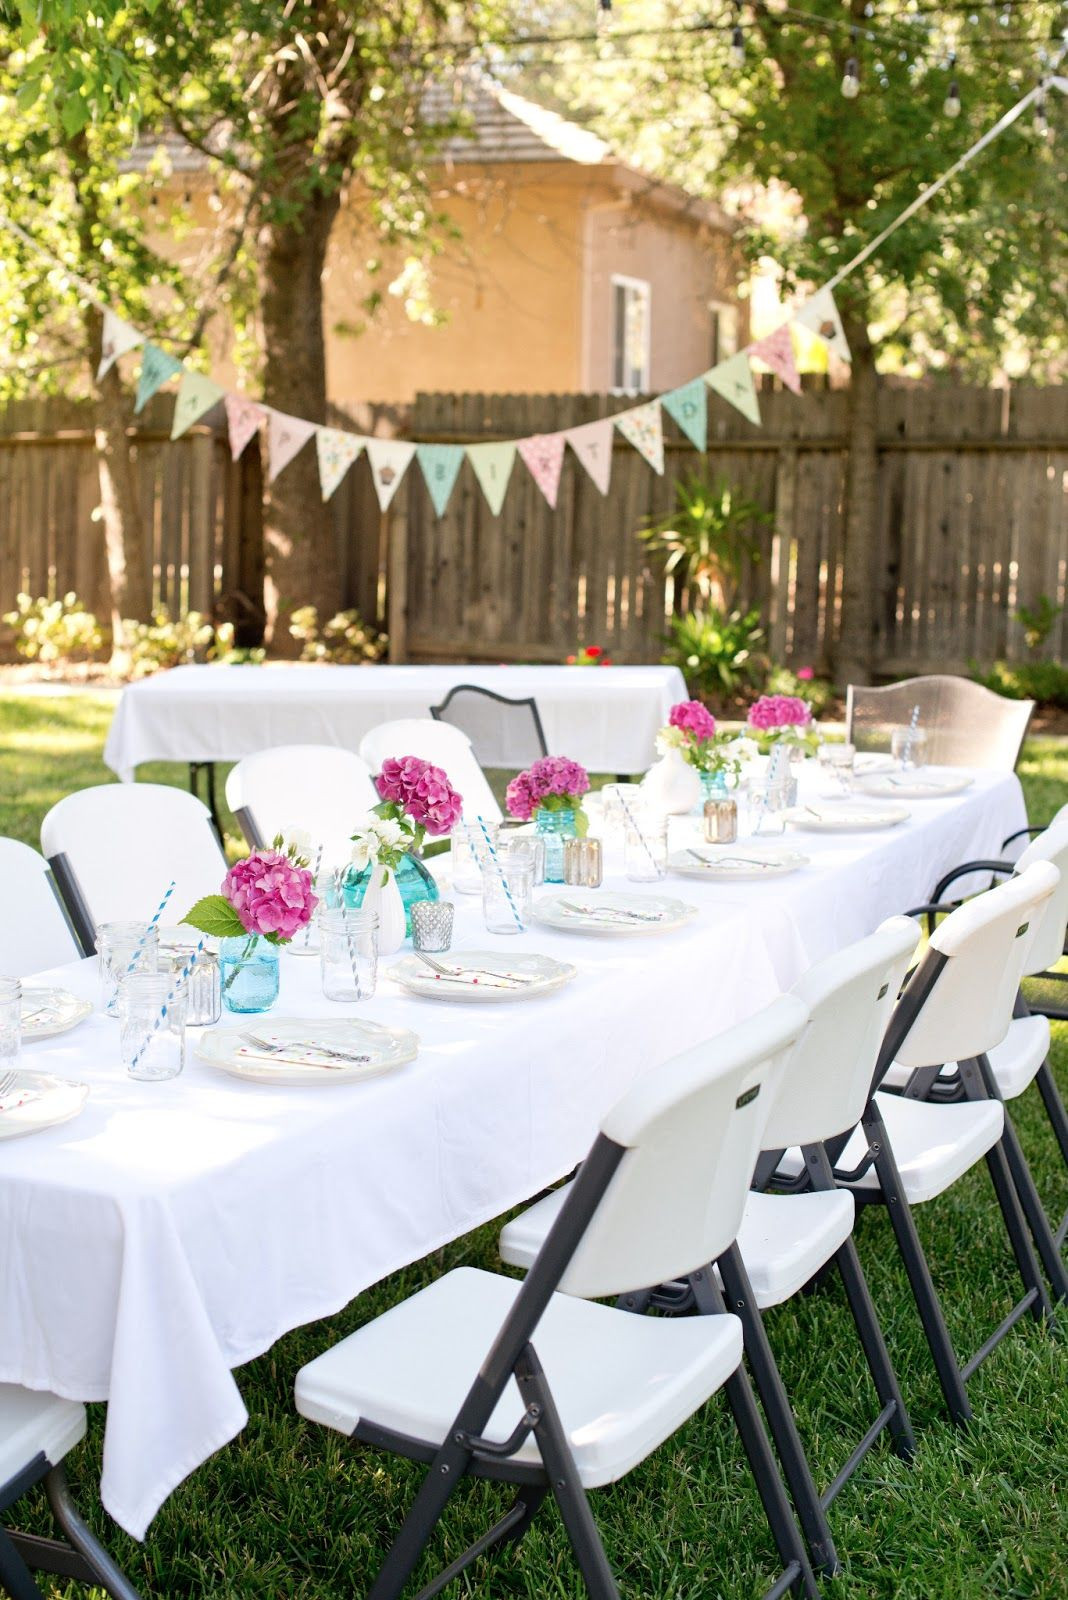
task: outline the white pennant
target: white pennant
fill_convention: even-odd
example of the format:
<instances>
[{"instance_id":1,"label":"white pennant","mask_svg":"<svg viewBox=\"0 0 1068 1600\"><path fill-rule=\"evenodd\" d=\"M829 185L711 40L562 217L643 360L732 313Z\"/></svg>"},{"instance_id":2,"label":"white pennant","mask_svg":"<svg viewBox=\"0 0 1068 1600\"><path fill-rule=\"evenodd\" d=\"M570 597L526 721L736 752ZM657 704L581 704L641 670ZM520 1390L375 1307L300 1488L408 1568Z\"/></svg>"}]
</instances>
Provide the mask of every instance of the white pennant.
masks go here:
<instances>
[{"instance_id":1,"label":"white pennant","mask_svg":"<svg viewBox=\"0 0 1068 1600\"><path fill-rule=\"evenodd\" d=\"M271 408L269 412L268 433L268 452L269 458L268 483L272 483L296 455L307 441L316 431L316 425L299 418L281 412Z\"/></svg>"},{"instance_id":2,"label":"white pennant","mask_svg":"<svg viewBox=\"0 0 1068 1600\"><path fill-rule=\"evenodd\" d=\"M101 358L96 375L98 383L119 357L144 343L144 336L110 310L105 310L103 321Z\"/></svg>"},{"instance_id":3,"label":"white pennant","mask_svg":"<svg viewBox=\"0 0 1068 1600\"><path fill-rule=\"evenodd\" d=\"M368 438L366 442L366 450L380 507L383 512L387 510L415 453L415 444L405 440Z\"/></svg>"},{"instance_id":4,"label":"white pennant","mask_svg":"<svg viewBox=\"0 0 1068 1600\"><path fill-rule=\"evenodd\" d=\"M363 437L341 430L319 427L316 434L316 444L322 499L328 501L362 451L366 442Z\"/></svg>"},{"instance_id":5,"label":"white pennant","mask_svg":"<svg viewBox=\"0 0 1068 1600\"><path fill-rule=\"evenodd\" d=\"M793 318L794 322L816 335L845 362L851 362L851 354L837 307L830 289L824 288L819 290L804 303Z\"/></svg>"}]
</instances>

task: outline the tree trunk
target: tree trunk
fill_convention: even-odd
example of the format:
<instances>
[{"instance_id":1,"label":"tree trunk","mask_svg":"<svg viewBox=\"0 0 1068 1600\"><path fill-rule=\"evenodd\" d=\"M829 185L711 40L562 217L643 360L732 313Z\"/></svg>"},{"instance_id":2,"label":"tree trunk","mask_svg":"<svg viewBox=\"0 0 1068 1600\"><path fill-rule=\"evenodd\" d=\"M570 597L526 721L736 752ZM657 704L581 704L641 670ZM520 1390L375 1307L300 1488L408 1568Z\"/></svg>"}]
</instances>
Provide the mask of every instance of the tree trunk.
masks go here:
<instances>
[{"instance_id":1,"label":"tree trunk","mask_svg":"<svg viewBox=\"0 0 1068 1600\"><path fill-rule=\"evenodd\" d=\"M833 666L836 685L843 690L848 683L870 683L874 656L875 594L877 574L876 526L877 492L877 374L874 355L865 320L843 316L843 326L852 354L849 411L841 629Z\"/></svg>"},{"instance_id":2,"label":"tree trunk","mask_svg":"<svg viewBox=\"0 0 1068 1600\"><path fill-rule=\"evenodd\" d=\"M340 201L337 192L331 195L313 194L305 203L298 221L265 225L260 236L263 332L265 352L264 394L267 405L315 424L326 420L326 380L322 301L322 275L327 246ZM309 440L269 488L265 522L268 636L276 653L295 654L299 648L288 633L287 616L300 605L315 604L322 620L334 614L340 604L339 570L330 515L321 497L314 440Z\"/></svg>"}]
</instances>

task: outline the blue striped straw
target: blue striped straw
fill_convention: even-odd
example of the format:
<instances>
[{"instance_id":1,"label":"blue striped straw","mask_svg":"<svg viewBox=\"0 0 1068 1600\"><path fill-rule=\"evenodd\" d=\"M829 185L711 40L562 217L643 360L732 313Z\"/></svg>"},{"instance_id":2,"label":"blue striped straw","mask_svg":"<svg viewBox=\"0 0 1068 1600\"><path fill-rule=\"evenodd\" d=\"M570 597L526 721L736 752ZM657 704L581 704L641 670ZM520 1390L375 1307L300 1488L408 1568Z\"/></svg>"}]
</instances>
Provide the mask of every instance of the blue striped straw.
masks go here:
<instances>
[{"instance_id":1,"label":"blue striped straw","mask_svg":"<svg viewBox=\"0 0 1068 1600\"><path fill-rule=\"evenodd\" d=\"M312 877L312 890L314 891L318 882L324 850L323 844L319 844L316 851L315 862ZM310 918L305 928L303 942L305 947L309 946L312 926L312 919Z\"/></svg>"},{"instance_id":2,"label":"blue striped straw","mask_svg":"<svg viewBox=\"0 0 1068 1600\"><path fill-rule=\"evenodd\" d=\"M130 1063L128 1070L132 1071L137 1065L166 1019L171 1005L188 980L206 944L206 936L201 938L166 997L155 1021Z\"/></svg>"},{"instance_id":3,"label":"blue striped straw","mask_svg":"<svg viewBox=\"0 0 1068 1600\"><path fill-rule=\"evenodd\" d=\"M908 765L915 733L919 724L921 711L920 704L915 704L912 710L906 738L902 755L902 765Z\"/></svg>"},{"instance_id":4,"label":"blue striped straw","mask_svg":"<svg viewBox=\"0 0 1068 1600\"><path fill-rule=\"evenodd\" d=\"M504 869L492 840L487 824L482 816L478 815L476 820L480 828L489 854L493 862L503 890L510 906L518 931L524 931L524 925L515 903Z\"/></svg>"},{"instance_id":5,"label":"blue striped straw","mask_svg":"<svg viewBox=\"0 0 1068 1600\"><path fill-rule=\"evenodd\" d=\"M153 931L157 927L162 914L176 886L176 879L171 881L156 910L134 950L126 971L126 975L132 974L148 940Z\"/></svg>"},{"instance_id":6,"label":"blue striped straw","mask_svg":"<svg viewBox=\"0 0 1068 1600\"><path fill-rule=\"evenodd\" d=\"M631 810L628 803L617 789L616 798L625 818L635 833L642 847L655 874L659 877L661 870L650 849L648 843Z\"/></svg>"}]
</instances>

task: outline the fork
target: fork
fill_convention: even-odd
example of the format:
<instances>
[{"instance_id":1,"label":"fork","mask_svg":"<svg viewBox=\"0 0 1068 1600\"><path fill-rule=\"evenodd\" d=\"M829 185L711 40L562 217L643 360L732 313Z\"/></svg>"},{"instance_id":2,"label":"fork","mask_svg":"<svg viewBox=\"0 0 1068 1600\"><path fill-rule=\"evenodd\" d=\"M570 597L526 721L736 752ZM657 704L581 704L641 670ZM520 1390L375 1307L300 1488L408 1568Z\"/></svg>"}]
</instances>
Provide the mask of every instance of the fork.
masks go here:
<instances>
[{"instance_id":1,"label":"fork","mask_svg":"<svg viewBox=\"0 0 1068 1600\"><path fill-rule=\"evenodd\" d=\"M714 867L718 865L737 864L753 865L759 867L766 867L770 865L769 860L756 858L747 858L736 856L724 856L713 859L703 856L697 851L690 848L687 853L705 867Z\"/></svg>"},{"instance_id":2,"label":"fork","mask_svg":"<svg viewBox=\"0 0 1068 1600\"><path fill-rule=\"evenodd\" d=\"M16 1071L10 1070L0 1075L0 1099L14 1086L16 1078Z\"/></svg>"},{"instance_id":3,"label":"fork","mask_svg":"<svg viewBox=\"0 0 1068 1600\"><path fill-rule=\"evenodd\" d=\"M417 950L413 953L438 976L463 981L465 969L450 967ZM488 969L478 969L468 968L467 971L478 977L488 977L499 980L506 985L522 987L533 980L526 977L508 973L503 973Z\"/></svg>"},{"instance_id":4,"label":"fork","mask_svg":"<svg viewBox=\"0 0 1068 1600\"><path fill-rule=\"evenodd\" d=\"M614 918L618 921L647 923L662 921L661 913L643 913L628 908L614 907L606 905L594 906L583 906L561 900L560 904L567 910L582 916Z\"/></svg>"},{"instance_id":5,"label":"fork","mask_svg":"<svg viewBox=\"0 0 1068 1600\"><path fill-rule=\"evenodd\" d=\"M371 1061L370 1055L341 1051L318 1044L311 1044L302 1047L331 1059L322 1065L332 1066L337 1062L364 1063ZM274 1043L252 1033L244 1033L240 1035L242 1041L267 1054L276 1054L283 1053L293 1047L288 1043Z\"/></svg>"}]
</instances>

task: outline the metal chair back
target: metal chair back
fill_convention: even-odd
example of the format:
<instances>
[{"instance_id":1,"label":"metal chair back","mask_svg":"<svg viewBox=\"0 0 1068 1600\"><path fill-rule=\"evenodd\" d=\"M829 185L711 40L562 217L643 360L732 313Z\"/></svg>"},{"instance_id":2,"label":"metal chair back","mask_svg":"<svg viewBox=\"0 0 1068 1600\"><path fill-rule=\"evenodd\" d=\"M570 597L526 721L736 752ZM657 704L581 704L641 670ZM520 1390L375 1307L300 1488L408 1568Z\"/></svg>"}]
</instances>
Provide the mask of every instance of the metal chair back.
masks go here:
<instances>
[{"instance_id":1,"label":"metal chair back","mask_svg":"<svg viewBox=\"0 0 1068 1600\"><path fill-rule=\"evenodd\" d=\"M430 708L433 719L459 727L467 736L481 765L520 770L549 753L539 712L534 697L512 699L475 685L461 684L453 687L441 704Z\"/></svg>"},{"instance_id":2,"label":"metal chair back","mask_svg":"<svg viewBox=\"0 0 1068 1600\"><path fill-rule=\"evenodd\" d=\"M932 674L881 687L848 685L846 712L847 739L860 751L889 752L893 728L910 723L914 708L919 707L919 727L927 734L926 759L932 765L1008 771L1014 770L1034 707L1034 701L1010 700L962 677Z\"/></svg>"}]
</instances>

